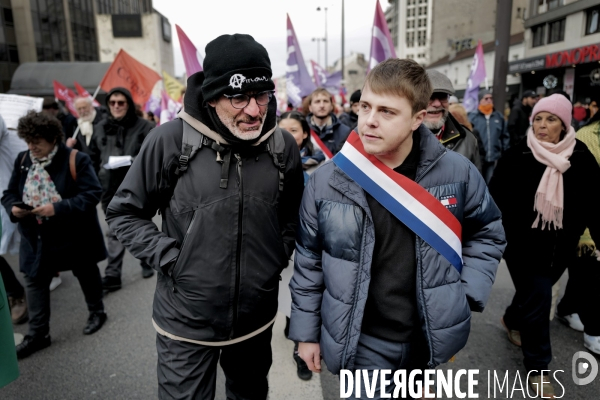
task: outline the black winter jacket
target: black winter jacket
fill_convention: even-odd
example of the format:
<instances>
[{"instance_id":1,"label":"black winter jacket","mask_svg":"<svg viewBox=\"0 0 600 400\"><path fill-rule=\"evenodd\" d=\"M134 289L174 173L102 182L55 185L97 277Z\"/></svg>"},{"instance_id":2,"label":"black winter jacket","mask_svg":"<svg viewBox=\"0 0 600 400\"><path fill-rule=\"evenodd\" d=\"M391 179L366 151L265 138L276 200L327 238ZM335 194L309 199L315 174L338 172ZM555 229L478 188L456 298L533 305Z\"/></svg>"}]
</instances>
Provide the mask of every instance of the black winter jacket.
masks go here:
<instances>
[{"instance_id":1,"label":"black winter jacket","mask_svg":"<svg viewBox=\"0 0 600 400\"><path fill-rule=\"evenodd\" d=\"M312 123L313 114L311 112L306 118L307 121L310 127L319 137L334 156L342 147L351 131L351 128L342 123L340 121L332 112L331 114L332 124L326 126L322 129Z\"/></svg>"},{"instance_id":2,"label":"black winter jacket","mask_svg":"<svg viewBox=\"0 0 600 400\"><path fill-rule=\"evenodd\" d=\"M583 142L577 140L573 153L570 159L571 167L563 174L564 190L564 203L563 230L532 228L537 215L534 206L535 194L546 166L535 159L525 139L516 146L509 149L499 161L490 184L490 192L501 211L507 240L507 247L504 257L507 261L516 260L537 270L549 272L554 268L560 269L568 266L575 256L579 239L587 225L595 242L600 244L600 214L595 211L594 200L596 196L595 182L600 181L600 167L591 153Z\"/></svg>"},{"instance_id":3,"label":"black winter jacket","mask_svg":"<svg viewBox=\"0 0 600 400\"><path fill-rule=\"evenodd\" d=\"M292 136L285 131L285 168L283 192L279 192L279 171L263 145L232 155L227 188L220 188L222 163L217 162L216 152L209 146L203 146L190 161L188 169L177 181L173 173L178 164L183 134L182 121L178 119L159 126L151 132L108 208L107 221L119 239L133 255L159 271L152 318L158 327L171 334L193 340L217 342L239 337L255 331L270 322L276 314L280 271L286 266L293 250L298 214L304 183L299 150ZM151 220L160 207L162 211L162 233ZM208 127L196 118L205 133Z\"/></svg>"},{"instance_id":4,"label":"black winter jacket","mask_svg":"<svg viewBox=\"0 0 600 400\"><path fill-rule=\"evenodd\" d=\"M13 222L18 223L18 228L22 236L19 255L20 271L34 278L41 271L58 271L75 269L81 265L81 260L97 262L106 259L106 250L98 219L96 206L100 200L101 188L88 155L78 151L76 158L76 181L73 180L70 170L69 157L72 150L61 144L52 161L46 168L62 200L54 204L55 215L39 224L34 216L29 216L22 219L16 218L11 212L13 203L22 201L22 195L28 171L32 164L28 151L22 152L17 156L9 185L2 198L2 204Z\"/></svg>"},{"instance_id":5,"label":"black winter jacket","mask_svg":"<svg viewBox=\"0 0 600 400\"><path fill-rule=\"evenodd\" d=\"M101 121L98 125L94 125L94 133L90 142L89 151L103 190L101 201L104 212L106 212L106 208L126 175L129 167L107 170L103 166L107 164L110 156L131 156L135 158L141 149L142 143L147 135L154 127L151 122L135 115L135 106L128 90L121 88L114 88L106 96L107 101L114 92L122 93L127 99L129 107L127 114L124 118L129 120L125 128L115 129L111 122L110 117Z\"/></svg>"}]
</instances>

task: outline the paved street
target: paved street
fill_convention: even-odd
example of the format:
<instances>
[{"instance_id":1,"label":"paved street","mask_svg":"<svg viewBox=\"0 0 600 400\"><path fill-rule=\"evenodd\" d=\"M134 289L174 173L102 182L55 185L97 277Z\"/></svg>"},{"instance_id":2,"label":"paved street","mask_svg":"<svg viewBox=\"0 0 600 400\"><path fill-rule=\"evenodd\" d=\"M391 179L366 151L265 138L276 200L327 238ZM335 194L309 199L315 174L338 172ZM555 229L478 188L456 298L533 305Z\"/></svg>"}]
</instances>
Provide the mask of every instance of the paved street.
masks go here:
<instances>
[{"instance_id":1,"label":"paved street","mask_svg":"<svg viewBox=\"0 0 600 400\"><path fill-rule=\"evenodd\" d=\"M122 290L110 294L104 299L109 318L104 328L92 336L84 336L81 332L87 317L84 299L76 279L69 271L61 274L63 282L51 295L52 307L51 333L52 346L20 362L21 378L0 390L0 400L33 399L151 399L157 397L155 334L151 321L152 299L156 278L142 280L140 264L127 253L125 261ZM512 390L518 370L524 385L526 380L520 350L508 342L498 320L515 291L503 262L487 308L483 314L474 315L470 339L465 349L458 354L455 362L440 367L454 369L480 369L478 391L480 398L488 398L487 371L494 370L503 376L509 370L509 385ZM326 372L307 382L301 381L295 376L295 365L291 358L293 343L283 337L284 318L280 315L274 328L273 343L274 360L270 375L270 399L301 399L330 400L339 398L339 385L336 377ZM600 392L600 376L589 386L576 386L571 379L571 360L574 353L583 350L582 335L553 320L551 327L554 353L553 369L564 369L557 376L566 390L565 399L597 399ZM217 399L225 399L223 375L219 373L217 385L219 389ZM6 257L10 264L17 270L17 257ZM26 324L14 327L16 332L26 334ZM241 363L252 369L252 360L239 359ZM523 392L516 390L511 398L523 398ZM508 398L505 388L502 394L498 391L495 398ZM561 387L557 385L557 395L561 393Z\"/></svg>"}]
</instances>

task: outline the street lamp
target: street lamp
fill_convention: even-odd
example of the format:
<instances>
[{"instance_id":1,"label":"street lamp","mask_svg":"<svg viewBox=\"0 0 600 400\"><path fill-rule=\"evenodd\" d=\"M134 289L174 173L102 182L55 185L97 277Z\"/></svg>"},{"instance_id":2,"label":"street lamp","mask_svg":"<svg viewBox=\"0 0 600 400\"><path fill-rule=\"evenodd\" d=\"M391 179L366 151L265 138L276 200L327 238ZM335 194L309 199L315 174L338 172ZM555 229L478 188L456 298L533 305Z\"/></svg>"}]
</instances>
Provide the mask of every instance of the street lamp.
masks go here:
<instances>
[{"instance_id":1,"label":"street lamp","mask_svg":"<svg viewBox=\"0 0 600 400\"><path fill-rule=\"evenodd\" d=\"M327 39L318 37L316 38L312 38L313 43L315 40L317 43L318 54L317 55L317 62L320 66L320 43L321 41L326 42L326 40ZM326 47L326 44L325 45Z\"/></svg>"},{"instance_id":2,"label":"street lamp","mask_svg":"<svg viewBox=\"0 0 600 400\"><path fill-rule=\"evenodd\" d=\"M325 18L325 37L324 41L325 41L324 45L325 51L325 68L327 71L328 65L328 51L327 32L327 7L324 7L323 10L324 10ZM321 7L317 7L316 11L321 11Z\"/></svg>"}]
</instances>

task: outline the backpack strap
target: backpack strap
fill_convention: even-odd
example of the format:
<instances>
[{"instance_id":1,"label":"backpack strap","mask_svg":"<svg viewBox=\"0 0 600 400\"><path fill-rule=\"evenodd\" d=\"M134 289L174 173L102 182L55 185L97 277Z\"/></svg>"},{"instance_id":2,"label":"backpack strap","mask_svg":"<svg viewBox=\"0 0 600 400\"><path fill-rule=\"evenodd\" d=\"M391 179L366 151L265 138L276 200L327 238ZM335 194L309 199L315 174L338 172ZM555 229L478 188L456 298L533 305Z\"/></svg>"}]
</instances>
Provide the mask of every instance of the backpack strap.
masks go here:
<instances>
[{"instance_id":1,"label":"backpack strap","mask_svg":"<svg viewBox=\"0 0 600 400\"><path fill-rule=\"evenodd\" d=\"M204 135L199 132L184 120L182 120L183 126L183 135L181 153L179 157L179 166L175 172L179 176L187 170L190 159L196 154L198 150L202 147Z\"/></svg>"},{"instance_id":2,"label":"backpack strap","mask_svg":"<svg viewBox=\"0 0 600 400\"><path fill-rule=\"evenodd\" d=\"M75 181L77 180L76 161L76 156L78 152L78 150L74 149L72 149L70 153L69 162L70 168L70 172L73 180Z\"/></svg>"},{"instance_id":3,"label":"backpack strap","mask_svg":"<svg viewBox=\"0 0 600 400\"><path fill-rule=\"evenodd\" d=\"M284 160L284 154L285 144L283 136L282 131L278 126L273 133L268 139L267 145L267 149L272 158L275 165L279 170L279 191L282 192L284 187L284 175L286 166Z\"/></svg>"}]
</instances>

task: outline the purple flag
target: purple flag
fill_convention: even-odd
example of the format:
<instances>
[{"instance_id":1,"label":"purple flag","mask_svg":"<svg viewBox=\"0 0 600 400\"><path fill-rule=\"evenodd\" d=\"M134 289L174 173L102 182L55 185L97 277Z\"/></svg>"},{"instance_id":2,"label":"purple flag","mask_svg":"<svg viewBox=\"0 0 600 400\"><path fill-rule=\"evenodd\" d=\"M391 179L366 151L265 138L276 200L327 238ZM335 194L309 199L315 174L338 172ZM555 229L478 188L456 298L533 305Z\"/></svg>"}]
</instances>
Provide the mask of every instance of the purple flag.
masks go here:
<instances>
[{"instance_id":1,"label":"purple flag","mask_svg":"<svg viewBox=\"0 0 600 400\"><path fill-rule=\"evenodd\" d=\"M149 99L146 103L144 108L146 112L151 111L155 116L159 117L161 112L161 98L152 94Z\"/></svg>"},{"instance_id":2,"label":"purple flag","mask_svg":"<svg viewBox=\"0 0 600 400\"><path fill-rule=\"evenodd\" d=\"M316 86L325 88L334 95L338 94L342 78L341 71L336 71L330 74L327 73L325 69L311 59L311 63L313 71L313 76Z\"/></svg>"},{"instance_id":3,"label":"purple flag","mask_svg":"<svg viewBox=\"0 0 600 400\"><path fill-rule=\"evenodd\" d=\"M178 25L175 25L177 32L183 57L186 70L186 74L188 77L199 71L203 71L202 64L203 61L201 56L192 42Z\"/></svg>"},{"instance_id":4,"label":"purple flag","mask_svg":"<svg viewBox=\"0 0 600 400\"><path fill-rule=\"evenodd\" d=\"M477 109L479 103L478 98L479 86L486 78L486 73L484 59L484 54L481 40L479 40L474 56L470 74L464 96L463 101L463 105L468 113Z\"/></svg>"},{"instance_id":5,"label":"purple flag","mask_svg":"<svg viewBox=\"0 0 600 400\"><path fill-rule=\"evenodd\" d=\"M296 107L301 106L302 101L302 97L309 95L316 88L309 74L304 61L296 35L292 24L288 14L287 17L287 49L288 55L286 77L286 89L289 103Z\"/></svg>"},{"instance_id":6,"label":"purple flag","mask_svg":"<svg viewBox=\"0 0 600 400\"><path fill-rule=\"evenodd\" d=\"M370 59L367 73L380 62L390 58L396 58L395 48L387 25L386 19L378 0L377 2L372 33L372 35Z\"/></svg>"}]
</instances>

